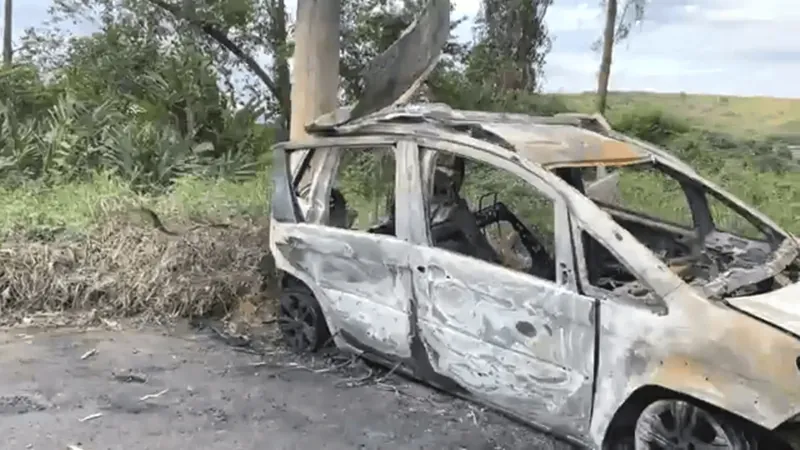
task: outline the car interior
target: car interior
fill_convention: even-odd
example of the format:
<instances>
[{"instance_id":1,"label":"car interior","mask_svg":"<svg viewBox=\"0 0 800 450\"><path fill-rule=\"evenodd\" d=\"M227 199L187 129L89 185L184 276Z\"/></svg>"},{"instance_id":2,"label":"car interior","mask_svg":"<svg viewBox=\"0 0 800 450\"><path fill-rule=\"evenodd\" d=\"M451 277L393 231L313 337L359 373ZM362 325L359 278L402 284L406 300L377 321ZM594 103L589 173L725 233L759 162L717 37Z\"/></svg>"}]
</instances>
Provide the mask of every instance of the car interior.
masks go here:
<instances>
[{"instance_id":1,"label":"car interior","mask_svg":"<svg viewBox=\"0 0 800 450\"><path fill-rule=\"evenodd\" d=\"M469 171L464 158L451 156L437 163L427 207L432 244L437 247L525 272L538 277L555 281L555 254L546 244L545 234L534 224L519 217L519 211L514 211L514 206L498 200L498 192L480 192L479 199L470 206L462 188L471 176L483 176ZM600 207L611 214L613 219L630 232L687 281L711 278L722 270L725 262L719 254L712 255L699 240L693 227L670 223L629 210L617 204L611 204L592 198ZM614 290L635 281L635 276L610 252L585 232L582 237L590 284L608 290ZM357 214L350 206L342 190L334 186L330 195L329 225L350 229ZM514 231L516 242L515 251L527 262L521 266L508 264L498 243L488 237L487 230L500 223ZM586 168L565 167L553 169L554 173L566 181L578 191L585 194L588 180ZM387 216L367 228L368 233L395 235L394 196L391 192L385 200Z\"/></svg>"},{"instance_id":2,"label":"car interior","mask_svg":"<svg viewBox=\"0 0 800 450\"><path fill-rule=\"evenodd\" d=\"M481 205L472 210L461 192L464 180L471 175L467 172L464 158L458 157L451 159L447 165L437 165L428 202L428 213L432 244L437 247L489 262L503 265L503 261L496 247L487 238L486 229L492 225L503 222L511 226L519 237L519 242L528 255L529 265L522 270L538 277L555 281L555 257L540 240L535 230L525 224L502 202L496 200L485 206ZM368 230L372 233L395 235L393 201L386 219ZM484 199L492 196L485 194Z\"/></svg>"},{"instance_id":3,"label":"car interior","mask_svg":"<svg viewBox=\"0 0 800 450\"><path fill-rule=\"evenodd\" d=\"M556 280L555 254L552 245L553 230L539 229L547 224L539 221L513 197L506 198L504 187L479 182L470 184L470 180L488 176L463 158L449 155L442 161L437 160L427 204L427 208L431 239L434 246L553 281ZM622 202L596 197L591 192L589 198L666 263L674 272L688 283L702 285L732 267L748 267L765 262L776 243L742 238L738 235L709 228L702 234L695 224L678 224L629 209ZM590 285L609 291L637 289L637 277L604 246L585 232L581 235ZM330 194L329 225L352 229L358 213L349 205L344 190L334 186ZM363 224L357 228L376 234L396 235L393 190L383 189L383 200L378 200L376 205L385 202L385 217ZM554 173L584 195L593 179L590 168L565 167L553 169ZM755 290L759 292L771 289L770 282L738 290L730 295L744 295ZM501 227L513 235L513 246L495 239ZM623 170L648 171L672 177L651 164ZM677 179L671 180L682 185L672 195L689 195L686 187ZM800 278L800 269L792 268L791 279ZM469 195L465 192L464 185L470 185ZM740 214L729 209L728 214Z\"/></svg>"},{"instance_id":4,"label":"car interior","mask_svg":"<svg viewBox=\"0 0 800 450\"><path fill-rule=\"evenodd\" d=\"M690 262L699 252L693 247L696 243L696 231L692 228L668 222L632 211L617 204L608 203L588 195L602 209L610 214L613 219L669 265L671 269L681 275L691 267ZM589 280L590 284L611 291L632 282L637 281L634 275L607 249L584 231L582 238ZM582 194L587 195L586 185L588 171L584 168L567 167L554 169L554 173L566 181Z\"/></svg>"},{"instance_id":5,"label":"car interior","mask_svg":"<svg viewBox=\"0 0 800 450\"><path fill-rule=\"evenodd\" d=\"M693 214L688 211L690 224L683 225L654 217L633 210L619 202L612 203L588 194L595 203L668 265L670 269L688 283L702 285L734 267L748 268L764 263L780 241L758 230L741 212L723 204L716 204L717 210L711 207L715 197L701 188L684 181L653 164L644 164L639 166L627 167L622 170L656 173L669 178L679 190L664 195L678 195L685 204L687 209L709 207L713 221L723 218L733 219L752 228L755 235L745 236L739 231L725 231L716 223L697 224ZM637 280L607 249L583 232L583 242L591 284L609 290L613 290ZM586 195L587 170L579 168L564 168L553 171L580 192ZM735 290L730 295L749 295L770 290L776 285L774 278ZM791 279L797 279L793 265L784 274ZM694 198L694 206L690 197Z\"/></svg>"}]
</instances>

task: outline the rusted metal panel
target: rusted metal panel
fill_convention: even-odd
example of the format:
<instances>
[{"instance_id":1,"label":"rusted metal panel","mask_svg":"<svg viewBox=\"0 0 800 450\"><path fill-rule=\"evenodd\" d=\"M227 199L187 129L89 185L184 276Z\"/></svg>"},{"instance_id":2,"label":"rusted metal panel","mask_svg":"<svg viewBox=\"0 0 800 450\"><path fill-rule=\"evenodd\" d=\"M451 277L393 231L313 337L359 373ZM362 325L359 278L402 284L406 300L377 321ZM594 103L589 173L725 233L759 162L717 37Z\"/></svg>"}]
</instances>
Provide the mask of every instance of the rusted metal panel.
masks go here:
<instances>
[{"instance_id":1,"label":"rusted metal panel","mask_svg":"<svg viewBox=\"0 0 800 450\"><path fill-rule=\"evenodd\" d=\"M651 158L647 152L627 143L605 137L594 132L570 126L556 125L528 124L524 125L495 123L481 125L482 128L498 136L515 147L519 155L530 161L546 167L573 167L603 165L620 166L648 162Z\"/></svg>"},{"instance_id":2,"label":"rusted metal panel","mask_svg":"<svg viewBox=\"0 0 800 450\"><path fill-rule=\"evenodd\" d=\"M631 309L615 302L605 302L601 305L600 354L597 395L592 425L593 436L599 442L615 412L629 395L642 386L660 386L712 404L771 429L800 412L800 392L796 388L800 376L794 360L800 353L800 340L729 308L710 303L687 286L675 292L665 300L670 306L670 315L658 316L643 310Z\"/></svg>"},{"instance_id":3,"label":"rusted metal panel","mask_svg":"<svg viewBox=\"0 0 800 450\"><path fill-rule=\"evenodd\" d=\"M450 0L429 0L422 12L417 18L388 49L371 61L369 67L364 75L364 91L352 112L352 117L358 117L378 110L389 105L411 88L419 78L429 72L429 68L438 60L450 34Z\"/></svg>"},{"instance_id":4,"label":"rusted metal panel","mask_svg":"<svg viewBox=\"0 0 800 450\"><path fill-rule=\"evenodd\" d=\"M586 187L586 192L589 197L607 204L620 205L622 200L619 188L619 173L612 173L593 182Z\"/></svg>"},{"instance_id":5,"label":"rusted metal panel","mask_svg":"<svg viewBox=\"0 0 800 450\"><path fill-rule=\"evenodd\" d=\"M409 118L452 126L474 125L496 135L514 147L519 155L537 164L554 167L599 165L620 166L648 162L652 154L638 146L580 127L580 119L575 117L551 118L540 118L516 114L467 112L449 109L440 105L404 105L351 121L326 117L319 119L315 125L320 130L335 130L343 135L347 135L365 131L371 128L378 130L381 124L389 126L394 119Z\"/></svg>"}]
</instances>

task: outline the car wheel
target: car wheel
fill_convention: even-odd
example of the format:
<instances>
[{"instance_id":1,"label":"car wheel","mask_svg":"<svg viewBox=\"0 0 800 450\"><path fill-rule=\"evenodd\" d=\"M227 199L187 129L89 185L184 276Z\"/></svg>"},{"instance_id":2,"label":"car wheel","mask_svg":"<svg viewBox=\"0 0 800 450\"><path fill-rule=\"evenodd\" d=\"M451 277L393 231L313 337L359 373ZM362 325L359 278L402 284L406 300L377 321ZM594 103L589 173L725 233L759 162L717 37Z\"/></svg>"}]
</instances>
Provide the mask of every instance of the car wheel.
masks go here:
<instances>
[{"instance_id":1,"label":"car wheel","mask_svg":"<svg viewBox=\"0 0 800 450\"><path fill-rule=\"evenodd\" d=\"M632 432L627 435L619 435L614 438L610 439L610 443L602 448L605 450L636 450L635 441Z\"/></svg>"},{"instance_id":2,"label":"car wheel","mask_svg":"<svg viewBox=\"0 0 800 450\"><path fill-rule=\"evenodd\" d=\"M632 433L628 436L618 436L609 440L610 442L603 447L604 450L635 450L635 443L634 438Z\"/></svg>"},{"instance_id":3,"label":"car wheel","mask_svg":"<svg viewBox=\"0 0 800 450\"><path fill-rule=\"evenodd\" d=\"M317 300L311 292L304 287L288 286L281 291L278 323L285 343L294 351L300 353L315 352L329 343L331 337L321 308Z\"/></svg>"},{"instance_id":4,"label":"car wheel","mask_svg":"<svg viewBox=\"0 0 800 450\"><path fill-rule=\"evenodd\" d=\"M699 450L704 449L735 450L753 450L757 448L756 440L740 426L735 427L724 416L706 410L689 402L681 400L660 400L648 405L637 420L635 430L635 450Z\"/></svg>"}]
</instances>

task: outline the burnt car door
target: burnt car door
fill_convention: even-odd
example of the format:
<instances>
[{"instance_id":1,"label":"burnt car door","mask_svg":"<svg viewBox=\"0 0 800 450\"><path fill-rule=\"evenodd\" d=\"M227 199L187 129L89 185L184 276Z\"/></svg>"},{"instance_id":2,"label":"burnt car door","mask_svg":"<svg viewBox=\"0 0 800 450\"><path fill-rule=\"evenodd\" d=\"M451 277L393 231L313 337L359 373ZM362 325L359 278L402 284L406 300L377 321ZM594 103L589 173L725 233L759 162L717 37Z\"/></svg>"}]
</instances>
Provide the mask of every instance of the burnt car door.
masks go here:
<instances>
[{"instance_id":1,"label":"burnt car door","mask_svg":"<svg viewBox=\"0 0 800 450\"><path fill-rule=\"evenodd\" d=\"M274 184L270 242L277 268L300 280L310 288L319 302L337 345L359 351L371 352L390 359L401 359L410 357L409 342L410 326L408 314L411 280L406 257L412 246L404 237L405 229L400 226L392 226L398 233L379 233L369 229L351 229L349 223L332 224L334 206L341 193L334 195L337 169L347 152L375 152L379 148L396 158L396 142L394 138L368 137L356 139L317 139L312 147L280 145L275 149L273 174ZM288 162L290 151L301 151L307 160L299 165L298 173L291 175ZM404 223L406 209L399 208L394 219L397 223ZM405 202L405 189L397 189L399 206ZM392 167L391 179L398 184L402 179Z\"/></svg>"},{"instance_id":2,"label":"burnt car door","mask_svg":"<svg viewBox=\"0 0 800 450\"><path fill-rule=\"evenodd\" d=\"M596 301L579 293L576 287L567 209L554 190L511 159L491 154L474 148L433 140L423 140L425 147L421 160L422 182L417 184L405 206L409 220L425 224L425 232L411 236L417 245L410 261L414 274L414 293L416 301L411 312L416 318L414 331L438 383L450 386L524 419L581 439L588 434L593 396L596 337L595 323ZM557 230L551 280L432 244L437 225L430 227L432 170L436 156L446 153L470 157L488 164L531 186L552 200L554 206L553 229Z\"/></svg>"}]
</instances>

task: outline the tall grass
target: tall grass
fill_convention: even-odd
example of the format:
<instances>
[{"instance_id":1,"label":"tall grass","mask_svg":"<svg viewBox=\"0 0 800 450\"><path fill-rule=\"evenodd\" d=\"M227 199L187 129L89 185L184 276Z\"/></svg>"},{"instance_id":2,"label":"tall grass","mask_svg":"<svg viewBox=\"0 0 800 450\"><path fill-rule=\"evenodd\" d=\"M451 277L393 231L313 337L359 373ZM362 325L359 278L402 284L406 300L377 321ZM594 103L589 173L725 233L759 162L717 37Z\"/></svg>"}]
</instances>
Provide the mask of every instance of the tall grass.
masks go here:
<instances>
[{"instance_id":1,"label":"tall grass","mask_svg":"<svg viewBox=\"0 0 800 450\"><path fill-rule=\"evenodd\" d=\"M702 130L700 126L651 106L632 109L611 119L618 130L662 146L693 166L699 173L725 188L744 201L756 207L791 232L800 233L798 218L800 214L800 169L782 143L769 138L749 139L736 138L729 134ZM685 207L685 201L678 192L669 190L661 183L637 174L624 174L620 181L621 194L634 206L666 218L675 215L677 210Z\"/></svg>"}]
</instances>

